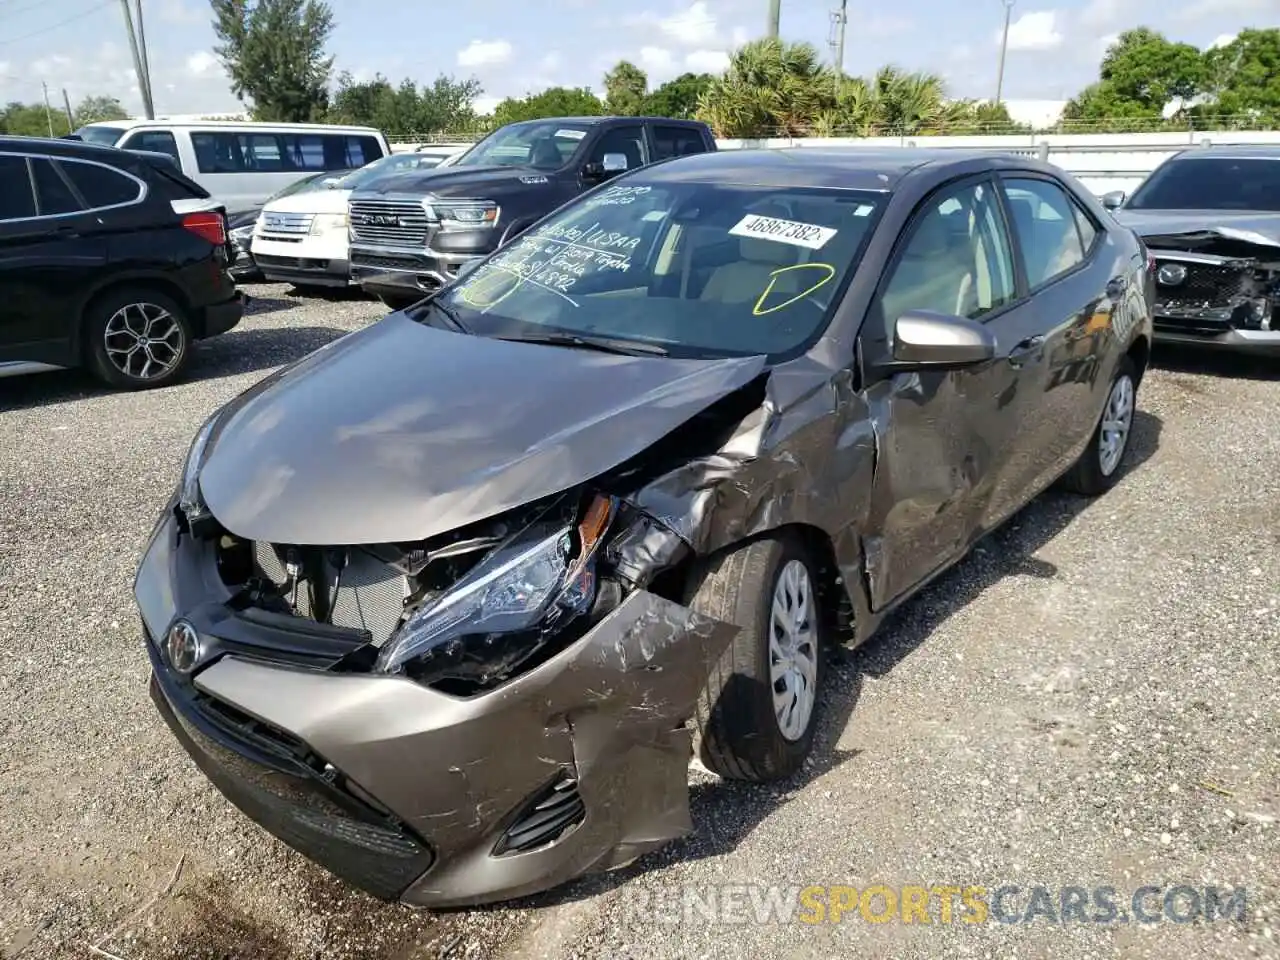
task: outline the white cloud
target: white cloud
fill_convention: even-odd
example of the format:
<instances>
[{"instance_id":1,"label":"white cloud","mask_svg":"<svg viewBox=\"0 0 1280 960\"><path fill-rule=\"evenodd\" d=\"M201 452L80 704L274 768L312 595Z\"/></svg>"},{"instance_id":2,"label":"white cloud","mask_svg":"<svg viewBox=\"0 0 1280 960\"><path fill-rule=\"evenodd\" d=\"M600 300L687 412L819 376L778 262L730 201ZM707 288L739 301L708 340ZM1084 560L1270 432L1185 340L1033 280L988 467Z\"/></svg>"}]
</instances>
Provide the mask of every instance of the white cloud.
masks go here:
<instances>
[{"instance_id":1,"label":"white cloud","mask_svg":"<svg viewBox=\"0 0 1280 960\"><path fill-rule=\"evenodd\" d=\"M164 0L159 4L158 15L161 22L176 24L185 24L208 23L211 19L207 8L202 9L198 6L190 6L181 0Z\"/></svg>"},{"instance_id":2,"label":"white cloud","mask_svg":"<svg viewBox=\"0 0 1280 960\"><path fill-rule=\"evenodd\" d=\"M1131 19L1128 12L1125 8L1128 4L1127 0L1091 0L1079 16L1079 23L1089 31L1112 27L1127 19Z\"/></svg>"},{"instance_id":3,"label":"white cloud","mask_svg":"<svg viewBox=\"0 0 1280 960\"><path fill-rule=\"evenodd\" d=\"M1218 36L1209 44L1209 49L1215 49L1227 46L1233 42L1237 38L1238 34L1234 33L1226 33Z\"/></svg>"},{"instance_id":4,"label":"white cloud","mask_svg":"<svg viewBox=\"0 0 1280 960\"><path fill-rule=\"evenodd\" d=\"M503 98L495 97L478 97L473 102L473 108L477 114L482 115L491 114Z\"/></svg>"},{"instance_id":5,"label":"white cloud","mask_svg":"<svg viewBox=\"0 0 1280 960\"><path fill-rule=\"evenodd\" d=\"M1119 34L1115 33L1110 33L1098 38L1096 51L1099 58L1104 56L1113 44L1117 43L1119 39Z\"/></svg>"},{"instance_id":6,"label":"white cloud","mask_svg":"<svg viewBox=\"0 0 1280 960\"><path fill-rule=\"evenodd\" d=\"M685 65L689 71L697 73L722 73L729 67L729 57L727 53L721 50L701 49L688 53L684 59Z\"/></svg>"},{"instance_id":7,"label":"white cloud","mask_svg":"<svg viewBox=\"0 0 1280 960\"><path fill-rule=\"evenodd\" d=\"M1011 24L1008 33L1008 49L1012 51L1031 51L1052 49L1058 47L1063 41L1063 36L1058 28L1056 11L1037 11L1024 14ZM1002 31L996 31L995 43L1000 44Z\"/></svg>"},{"instance_id":8,"label":"white cloud","mask_svg":"<svg viewBox=\"0 0 1280 960\"><path fill-rule=\"evenodd\" d=\"M557 70L561 66L562 58L558 52L552 51L545 55L539 62L539 69L543 71L550 72Z\"/></svg>"},{"instance_id":9,"label":"white cloud","mask_svg":"<svg viewBox=\"0 0 1280 960\"><path fill-rule=\"evenodd\" d=\"M671 51L665 48L652 46L643 46L639 52L640 67L649 75L651 79L655 76L670 76L675 74L677 67L677 61Z\"/></svg>"},{"instance_id":10,"label":"white cloud","mask_svg":"<svg viewBox=\"0 0 1280 960\"><path fill-rule=\"evenodd\" d=\"M1179 10L1176 15L1177 19L1185 21L1194 21L1206 19L1238 16L1243 17L1251 17L1257 15L1272 16L1276 14L1276 0L1198 0Z\"/></svg>"},{"instance_id":11,"label":"white cloud","mask_svg":"<svg viewBox=\"0 0 1280 960\"><path fill-rule=\"evenodd\" d=\"M211 76L221 71L221 66L216 55L209 51L197 51L186 58L186 69L189 74L196 77Z\"/></svg>"},{"instance_id":12,"label":"white cloud","mask_svg":"<svg viewBox=\"0 0 1280 960\"><path fill-rule=\"evenodd\" d=\"M495 65L507 62L511 57L513 50L512 44L505 40L484 41L473 40L467 47L457 53L457 60L458 66L467 67L475 67Z\"/></svg>"},{"instance_id":13,"label":"white cloud","mask_svg":"<svg viewBox=\"0 0 1280 960\"><path fill-rule=\"evenodd\" d=\"M718 38L717 21L704 0L698 0L681 12L657 21L657 25L662 32L672 39L687 46L702 47L714 45Z\"/></svg>"}]
</instances>

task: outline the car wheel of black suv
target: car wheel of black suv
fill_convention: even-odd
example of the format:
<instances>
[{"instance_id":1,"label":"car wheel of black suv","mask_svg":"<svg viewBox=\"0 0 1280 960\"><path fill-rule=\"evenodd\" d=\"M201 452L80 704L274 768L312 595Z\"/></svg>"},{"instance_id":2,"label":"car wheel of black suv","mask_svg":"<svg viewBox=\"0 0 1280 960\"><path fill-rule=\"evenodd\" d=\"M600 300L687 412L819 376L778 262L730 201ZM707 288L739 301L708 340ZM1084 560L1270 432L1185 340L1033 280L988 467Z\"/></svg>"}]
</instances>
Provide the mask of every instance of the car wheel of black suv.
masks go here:
<instances>
[{"instance_id":1,"label":"car wheel of black suv","mask_svg":"<svg viewBox=\"0 0 1280 960\"><path fill-rule=\"evenodd\" d=\"M91 302L86 311L83 326L90 365L96 376L110 386L127 389L145 389L167 385L181 376L188 362L192 343L192 326L184 309L170 297L156 290L145 287L129 287L109 291Z\"/></svg>"},{"instance_id":2,"label":"car wheel of black suv","mask_svg":"<svg viewBox=\"0 0 1280 960\"><path fill-rule=\"evenodd\" d=\"M697 706L697 750L704 765L726 779L764 781L785 778L797 770L810 752L817 720L828 621L820 607L815 564L801 542L793 536L757 540L713 559L703 572L689 604L695 611L742 627L738 635L713 669Z\"/></svg>"},{"instance_id":3,"label":"car wheel of black suv","mask_svg":"<svg viewBox=\"0 0 1280 960\"><path fill-rule=\"evenodd\" d=\"M1062 478L1061 486L1071 492L1087 496L1097 496L1107 491L1117 482L1131 439L1136 411L1136 400L1139 374L1131 358L1125 356L1121 361L1111 384L1103 410L1089 444L1074 465Z\"/></svg>"}]
</instances>

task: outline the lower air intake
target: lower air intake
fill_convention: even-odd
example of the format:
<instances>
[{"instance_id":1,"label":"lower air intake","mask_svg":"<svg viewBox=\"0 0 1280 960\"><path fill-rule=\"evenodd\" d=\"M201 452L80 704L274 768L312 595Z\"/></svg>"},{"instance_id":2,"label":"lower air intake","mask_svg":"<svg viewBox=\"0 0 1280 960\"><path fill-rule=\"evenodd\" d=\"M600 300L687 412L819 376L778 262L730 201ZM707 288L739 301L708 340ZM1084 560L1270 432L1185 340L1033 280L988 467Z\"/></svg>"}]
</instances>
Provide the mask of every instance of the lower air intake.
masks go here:
<instances>
[{"instance_id":1,"label":"lower air intake","mask_svg":"<svg viewBox=\"0 0 1280 960\"><path fill-rule=\"evenodd\" d=\"M564 776L530 799L515 821L504 833L494 848L494 856L527 852L554 842L585 820L585 807L577 788L577 780Z\"/></svg>"}]
</instances>

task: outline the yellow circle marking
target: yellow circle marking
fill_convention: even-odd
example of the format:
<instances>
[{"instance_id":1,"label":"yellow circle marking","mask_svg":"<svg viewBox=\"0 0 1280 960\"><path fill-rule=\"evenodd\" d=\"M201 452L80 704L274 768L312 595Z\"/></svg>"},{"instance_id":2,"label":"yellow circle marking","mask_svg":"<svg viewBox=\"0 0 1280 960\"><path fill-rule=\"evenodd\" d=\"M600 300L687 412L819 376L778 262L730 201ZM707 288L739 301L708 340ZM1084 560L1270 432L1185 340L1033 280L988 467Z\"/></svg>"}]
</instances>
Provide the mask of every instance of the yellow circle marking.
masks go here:
<instances>
[{"instance_id":1,"label":"yellow circle marking","mask_svg":"<svg viewBox=\"0 0 1280 960\"><path fill-rule=\"evenodd\" d=\"M836 270L832 265L814 262L797 264L780 268L771 272L768 284L757 300L752 312L754 316L764 316L783 309L814 293L828 282L835 276ZM778 305L764 309L763 304L772 292L780 275L798 270L815 270L826 271L823 276L803 291Z\"/></svg>"}]
</instances>

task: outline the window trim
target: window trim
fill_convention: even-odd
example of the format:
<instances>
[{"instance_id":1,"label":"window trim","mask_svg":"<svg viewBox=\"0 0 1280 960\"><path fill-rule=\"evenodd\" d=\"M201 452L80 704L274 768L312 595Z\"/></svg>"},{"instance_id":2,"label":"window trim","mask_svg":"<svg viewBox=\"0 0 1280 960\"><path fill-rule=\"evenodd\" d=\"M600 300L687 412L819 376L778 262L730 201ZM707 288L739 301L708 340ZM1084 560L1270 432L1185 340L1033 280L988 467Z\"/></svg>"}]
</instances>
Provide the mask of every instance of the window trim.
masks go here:
<instances>
[{"instance_id":1,"label":"window trim","mask_svg":"<svg viewBox=\"0 0 1280 960\"><path fill-rule=\"evenodd\" d=\"M90 206L86 199L62 168L55 158L47 157L45 159L56 178L60 180L69 192L74 202L80 204L80 209L70 213L58 214L46 214L42 212L42 206L41 197L35 164L32 160L28 158L28 168L29 174L35 186L35 203L37 211L37 217L44 219L60 216L70 216L84 214L90 212Z\"/></svg>"},{"instance_id":2,"label":"window trim","mask_svg":"<svg viewBox=\"0 0 1280 960\"><path fill-rule=\"evenodd\" d=\"M882 297L888 284L892 279L931 204L944 192L950 193L973 186L986 185L996 199L996 207L1000 224L1004 229L1013 268L1014 289L1010 300L988 311L972 321L985 325L1026 302L1029 296L1025 290L1025 280L1019 251L1006 208L1003 193L996 181L996 171L986 170L976 173L964 174L945 181L932 189L912 208L905 225L899 232L869 300L867 310L859 327L859 341L864 337L867 322L874 319L877 309L883 319ZM885 328L885 342L892 351L893 331Z\"/></svg>"},{"instance_id":3,"label":"window trim","mask_svg":"<svg viewBox=\"0 0 1280 960\"><path fill-rule=\"evenodd\" d=\"M1012 215L1007 215L1011 237L1015 239L1016 254L1023 265L1024 281L1028 298L1052 285L1083 271L1092 265L1100 245L1100 239L1108 233L1093 217L1089 217L1096 230L1094 242L1090 249L1084 251L1084 245L1077 221L1072 217L1073 229L1083 251L1082 259L1076 264L1065 270L1053 275L1032 287L1030 279L1025 273L1025 266L1021 244L1018 240L1016 223L1012 223ZM1040 180L1057 187L1065 196L1070 205L1077 207L1087 214L1074 191L1056 177L1040 171L1000 170L998 174L1001 200L1006 205L1011 202L1006 191L1006 180Z\"/></svg>"},{"instance_id":4,"label":"window trim","mask_svg":"<svg viewBox=\"0 0 1280 960\"><path fill-rule=\"evenodd\" d=\"M64 219L131 207L142 204L150 194L149 184L128 171L102 162L66 155L4 150L0 152L0 156L17 156L26 160L28 178L37 212L35 216L0 220L4 224ZM139 195L131 201L103 206L87 206L81 211L61 214L43 214L39 212L39 201L31 161L36 159L51 161L58 174L69 180L60 168L61 163L79 163L100 167L133 181L139 188ZM72 182L71 186L75 195L83 198Z\"/></svg>"},{"instance_id":5,"label":"window trim","mask_svg":"<svg viewBox=\"0 0 1280 960\"><path fill-rule=\"evenodd\" d=\"M135 128L128 131L124 137L118 142L117 147L121 149L142 150L151 150L152 148L133 144L133 140L139 140L149 135L160 135L167 136L172 144L173 148L171 155L181 168L181 158L180 149L174 131L164 128ZM154 152L169 153L168 149Z\"/></svg>"}]
</instances>

